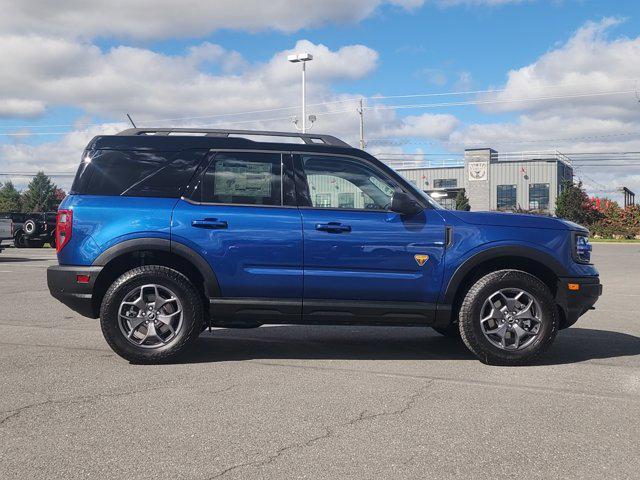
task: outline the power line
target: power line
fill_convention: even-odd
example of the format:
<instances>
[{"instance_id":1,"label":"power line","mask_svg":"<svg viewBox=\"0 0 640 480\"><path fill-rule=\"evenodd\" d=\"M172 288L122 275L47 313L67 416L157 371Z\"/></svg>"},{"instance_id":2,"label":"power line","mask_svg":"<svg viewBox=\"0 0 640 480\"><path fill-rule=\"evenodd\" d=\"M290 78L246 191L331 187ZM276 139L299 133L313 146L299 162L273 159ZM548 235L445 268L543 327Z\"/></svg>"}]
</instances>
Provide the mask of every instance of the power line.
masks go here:
<instances>
[{"instance_id":1,"label":"power line","mask_svg":"<svg viewBox=\"0 0 640 480\"><path fill-rule=\"evenodd\" d=\"M507 87L500 89L474 90L465 91L443 92L438 92L422 94L395 95L389 96L376 95L369 97L364 98L375 100L378 99L390 99L409 98L432 97L479 94L494 93L499 93L508 91ZM592 86L592 83L586 83L567 83L553 84L529 86L528 89L542 89L562 87L570 87L587 85ZM636 82L637 78L625 78L623 79L615 79L620 82Z\"/></svg>"},{"instance_id":2,"label":"power line","mask_svg":"<svg viewBox=\"0 0 640 480\"><path fill-rule=\"evenodd\" d=\"M221 126L263 122L271 121L288 120L292 119L292 115L288 115L290 116L271 118L246 120L229 122L199 125L198 128L210 126ZM65 135L72 132L15 132L13 133L0 133L0 136L14 136L21 137L52 135ZM337 110L326 112L321 112L314 115L318 116L324 116L352 112L351 108L350 109Z\"/></svg>"},{"instance_id":3,"label":"power line","mask_svg":"<svg viewBox=\"0 0 640 480\"><path fill-rule=\"evenodd\" d=\"M448 102L428 104L388 105L384 105L366 106L365 109L370 110L405 109L430 108L434 108L454 106L479 105L513 103L517 102L538 101L578 98L615 95L624 94L635 93L635 90L623 90L618 91L591 93L587 93L568 95L549 96L545 97L517 98L498 100L475 100L459 102Z\"/></svg>"},{"instance_id":4,"label":"power line","mask_svg":"<svg viewBox=\"0 0 640 480\"><path fill-rule=\"evenodd\" d=\"M601 138L609 138L629 136L640 136L640 132L626 132L622 133L601 135L592 135L576 137L553 138L549 139L501 141L497 141L494 145L521 144L529 144L555 142L598 139ZM397 139L387 138L376 138L367 140L369 144L392 145L396 145L400 146L405 145L422 144L427 145L436 144L456 144L467 143L469 142L455 141L427 140L413 140L409 138L401 138Z\"/></svg>"},{"instance_id":5,"label":"power line","mask_svg":"<svg viewBox=\"0 0 640 480\"><path fill-rule=\"evenodd\" d=\"M310 106L320 106L351 102L357 102L361 99L378 100L408 98L419 98L466 95L489 93L498 93L508 91L507 87L502 89L496 89L461 91L426 93L420 94L359 96L330 101L325 101L307 105ZM300 105L280 107L214 114L144 120L142 123L189 120L197 120L207 118L219 118L223 117L299 109ZM23 128L54 128L122 124L127 122L113 121L115 122L85 122L69 124L25 125L16 125L0 126L2 128L18 129ZM502 103L514 101L531 101L539 99L520 99L468 102L452 102L440 104L433 104L433 106L451 106L472 104ZM540 97L540 100L566 98L577 98L583 96L612 95L616 92L588 92L581 94L570 96ZM588 85L585 83L537 85L530 88L536 89L543 89L584 85ZM427 108L418 106L371 106L366 109L397 108ZM635 93L636 89L616 93ZM638 79L616 79L620 81L634 81Z\"/></svg>"},{"instance_id":6,"label":"power line","mask_svg":"<svg viewBox=\"0 0 640 480\"><path fill-rule=\"evenodd\" d=\"M299 106L283 107L224 113L218 114L212 114L199 116L181 117L153 119L140 121L139 123L147 124L153 122L179 121L182 120L195 120L209 118L218 118L238 115L242 115L262 113L267 113L279 111L299 109ZM9 128L13 129L28 128L47 128L90 126L103 125L113 125L124 124L127 122L115 121L113 122L90 122L67 124L31 125L18 125L8 126L0 125L0 128ZM313 104L309 104L306 106L320 106L357 101L359 97L332 101L321 102Z\"/></svg>"}]
</instances>

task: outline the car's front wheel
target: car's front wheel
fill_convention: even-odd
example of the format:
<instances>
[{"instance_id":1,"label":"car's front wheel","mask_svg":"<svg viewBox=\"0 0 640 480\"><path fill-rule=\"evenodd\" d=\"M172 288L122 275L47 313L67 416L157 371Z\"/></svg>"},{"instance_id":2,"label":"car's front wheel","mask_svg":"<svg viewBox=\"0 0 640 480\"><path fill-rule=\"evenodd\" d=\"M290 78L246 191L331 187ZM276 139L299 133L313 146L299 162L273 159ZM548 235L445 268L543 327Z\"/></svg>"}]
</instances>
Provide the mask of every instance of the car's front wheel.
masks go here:
<instances>
[{"instance_id":1,"label":"car's front wheel","mask_svg":"<svg viewBox=\"0 0 640 480\"><path fill-rule=\"evenodd\" d=\"M203 316L200 295L187 277L175 270L161 266L150 265L136 268L125 273L113 283L106 293L102 303L100 315L103 335L113 350L122 357L134 363L160 363L174 358L186 350L190 343L200 334Z\"/></svg>"},{"instance_id":2,"label":"car's front wheel","mask_svg":"<svg viewBox=\"0 0 640 480\"><path fill-rule=\"evenodd\" d=\"M492 364L513 365L528 363L547 349L555 338L558 328L557 311L553 297L548 287L536 277L523 271L513 270L502 270L490 273L478 280L470 289L463 300L460 310L459 324L461 337L468 348L483 362Z\"/></svg>"}]
</instances>

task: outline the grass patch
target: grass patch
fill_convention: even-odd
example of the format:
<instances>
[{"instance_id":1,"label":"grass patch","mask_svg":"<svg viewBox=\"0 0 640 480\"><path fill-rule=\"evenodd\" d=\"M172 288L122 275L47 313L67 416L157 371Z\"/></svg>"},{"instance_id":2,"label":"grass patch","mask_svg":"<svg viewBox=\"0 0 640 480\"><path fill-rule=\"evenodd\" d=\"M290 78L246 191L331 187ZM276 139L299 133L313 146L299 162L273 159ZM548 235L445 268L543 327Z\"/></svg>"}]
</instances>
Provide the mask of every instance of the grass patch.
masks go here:
<instances>
[{"instance_id":1,"label":"grass patch","mask_svg":"<svg viewBox=\"0 0 640 480\"><path fill-rule=\"evenodd\" d=\"M591 238L589 239L591 243L640 243L640 239L623 239L603 238Z\"/></svg>"}]
</instances>

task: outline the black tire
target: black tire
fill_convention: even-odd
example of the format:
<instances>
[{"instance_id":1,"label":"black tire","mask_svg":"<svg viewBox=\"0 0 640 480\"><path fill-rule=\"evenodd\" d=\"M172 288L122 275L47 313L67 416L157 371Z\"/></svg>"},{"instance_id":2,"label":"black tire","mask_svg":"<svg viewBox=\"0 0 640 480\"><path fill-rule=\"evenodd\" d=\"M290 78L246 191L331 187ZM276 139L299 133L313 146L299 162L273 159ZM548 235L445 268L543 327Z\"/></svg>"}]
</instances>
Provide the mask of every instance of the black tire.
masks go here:
<instances>
[{"instance_id":1,"label":"black tire","mask_svg":"<svg viewBox=\"0 0 640 480\"><path fill-rule=\"evenodd\" d=\"M136 268L121 275L110 287L105 295L101 305L100 316L101 329L106 340L115 353L133 363L147 364L162 363L173 359L185 351L201 332L203 315L203 309L201 297L196 289L189 279L179 272L163 266L151 265ZM120 328L118 311L122 302L127 294L136 288L147 284L155 284L170 289L176 296L182 305L183 316L182 325L175 335L167 344L153 348L145 348L135 345L127 339Z\"/></svg>"},{"instance_id":2,"label":"black tire","mask_svg":"<svg viewBox=\"0 0 640 480\"><path fill-rule=\"evenodd\" d=\"M513 270L500 270L486 275L477 281L467 293L461 305L459 317L459 328L462 339L467 347L484 363L502 365L520 365L529 363L545 351L553 342L558 330L558 315L554 299L548 287L536 277L523 271ZM480 319L485 301L497 291L503 289L521 289L531 294L539 304L541 322L534 340L526 346L516 350L506 350L493 345L485 336L482 330Z\"/></svg>"},{"instance_id":3,"label":"black tire","mask_svg":"<svg viewBox=\"0 0 640 480\"><path fill-rule=\"evenodd\" d=\"M458 323L452 323L445 327L432 327L434 331L446 337L454 339L460 340L461 337Z\"/></svg>"},{"instance_id":4,"label":"black tire","mask_svg":"<svg viewBox=\"0 0 640 480\"><path fill-rule=\"evenodd\" d=\"M17 233L16 233L14 237L14 246L17 248L26 248L27 246L27 240L23 232L21 231Z\"/></svg>"}]
</instances>

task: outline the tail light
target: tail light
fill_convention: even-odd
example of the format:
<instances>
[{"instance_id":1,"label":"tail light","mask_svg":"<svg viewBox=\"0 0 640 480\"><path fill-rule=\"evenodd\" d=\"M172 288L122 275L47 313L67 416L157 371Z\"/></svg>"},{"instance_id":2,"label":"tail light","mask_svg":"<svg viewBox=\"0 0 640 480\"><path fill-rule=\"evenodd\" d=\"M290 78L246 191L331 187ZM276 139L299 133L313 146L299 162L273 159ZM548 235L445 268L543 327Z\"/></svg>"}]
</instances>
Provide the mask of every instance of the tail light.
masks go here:
<instances>
[{"instance_id":1,"label":"tail light","mask_svg":"<svg viewBox=\"0 0 640 480\"><path fill-rule=\"evenodd\" d=\"M60 252L69 241L72 235L73 210L60 210L57 212L56 225L56 251Z\"/></svg>"}]
</instances>

